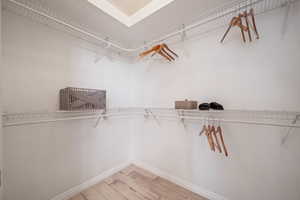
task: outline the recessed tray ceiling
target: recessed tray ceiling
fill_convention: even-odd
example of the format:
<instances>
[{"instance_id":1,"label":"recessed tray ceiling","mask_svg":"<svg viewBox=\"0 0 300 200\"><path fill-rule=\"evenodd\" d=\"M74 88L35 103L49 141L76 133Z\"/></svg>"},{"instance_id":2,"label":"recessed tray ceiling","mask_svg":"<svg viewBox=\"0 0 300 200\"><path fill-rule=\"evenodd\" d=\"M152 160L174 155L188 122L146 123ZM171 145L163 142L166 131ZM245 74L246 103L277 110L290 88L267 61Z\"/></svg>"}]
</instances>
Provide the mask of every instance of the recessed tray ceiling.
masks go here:
<instances>
[{"instance_id":1,"label":"recessed tray ceiling","mask_svg":"<svg viewBox=\"0 0 300 200\"><path fill-rule=\"evenodd\" d=\"M144 19L160 9L174 1L175 0L86 0L103 11L116 19L127 26L130 27Z\"/></svg>"},{"instance_id":2,"label":"recessed tray ceiling","mask_svg":"<svg viewBox=\"0 0 300 200\"><path fill-rule=\"evenodd\" d=\"M135 13L139 10L141 9L151 2L153 0L106 0L110 3L124 13L129 16L133 15Z\"/></svg>"}]
</instances>

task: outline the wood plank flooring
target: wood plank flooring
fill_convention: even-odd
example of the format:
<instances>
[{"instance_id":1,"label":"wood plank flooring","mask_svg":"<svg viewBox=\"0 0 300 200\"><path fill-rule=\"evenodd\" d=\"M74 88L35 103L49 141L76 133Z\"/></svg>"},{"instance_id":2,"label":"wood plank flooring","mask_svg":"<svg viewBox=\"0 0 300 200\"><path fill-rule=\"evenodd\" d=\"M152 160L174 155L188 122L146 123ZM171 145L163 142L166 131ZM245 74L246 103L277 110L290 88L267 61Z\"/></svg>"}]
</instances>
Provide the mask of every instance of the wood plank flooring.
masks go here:
<instances>
[{"instance_id":1,"label":"wood plank flooring","mask_svg":"<svg viewBox=\"0 0 300 200\"><path fill-rule=\"evenodd\" d=\"M68 200L207 200L207 199L196 194L173 183L147 171L132 165L99 183L83 191L79 194Z\"/></svg>"}]
</instances>

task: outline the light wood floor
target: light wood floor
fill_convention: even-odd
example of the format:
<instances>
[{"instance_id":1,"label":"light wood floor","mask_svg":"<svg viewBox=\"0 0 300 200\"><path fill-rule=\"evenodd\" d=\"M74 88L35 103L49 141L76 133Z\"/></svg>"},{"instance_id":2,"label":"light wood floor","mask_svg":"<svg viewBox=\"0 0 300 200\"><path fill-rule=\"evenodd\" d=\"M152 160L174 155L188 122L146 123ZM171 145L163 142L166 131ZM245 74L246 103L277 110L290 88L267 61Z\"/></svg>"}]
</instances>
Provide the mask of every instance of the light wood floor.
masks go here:
<instances>
[{"instance_id":1,"label":"light wood floor","mask_svg":"<svg viewBox=\"0 0 300 200\"><path fill-rule=\"evenodd\" d=\"M200 196L173 183L142 169L132 165L127 168L99 183L83 191L79 194L71 198L70 200L208 200Z\"/></svg>"}]
</instances>

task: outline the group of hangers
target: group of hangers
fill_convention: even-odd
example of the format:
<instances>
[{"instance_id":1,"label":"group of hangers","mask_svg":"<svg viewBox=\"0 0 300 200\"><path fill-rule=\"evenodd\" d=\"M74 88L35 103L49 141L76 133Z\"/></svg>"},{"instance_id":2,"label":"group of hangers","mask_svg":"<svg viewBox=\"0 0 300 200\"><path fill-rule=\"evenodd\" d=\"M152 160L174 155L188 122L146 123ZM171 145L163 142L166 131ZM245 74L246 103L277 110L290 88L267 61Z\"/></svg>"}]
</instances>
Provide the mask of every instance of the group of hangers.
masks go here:
<instances>
[{"instance_id":1,"label":"group of hangers","mask_svg":"<svg viewBox=\"0 0 300 200\"><path fill-rule=\"evenodd\" d=\"M256 22L254 14L254 10L252 7L249 11L245 11L232 18L229 24L229 26L222 38L220 43L222 43L228 34L232 27L236 26L240 28L243 41L246 42L246 38L245 33L246 31L248 33L249 41L252 42L251 28L253 30L255 35L256 35L256 39L259 39L259 34L257 30ZM151 57L152 57L157 54L158 54L170 62L175 61L175 59L179 57L176 53L169 48L165 43L163 43L154 46L150 49L139 54L140 58L142 58L152 53Z\"/></svg>"},{"instance_id":2,"label":"group of hangers","mask_svg":"<svg viewBox=\"0 0 300 200\"><path fill-rule=\"evenodd\" d=\"M221 129L220 122L217 127L217 129L214 124L210 124L208 120L208 125L204 124L202 129L198 136L201 136L204 132L206 136L211 150L215 152L216 150L216 148L219 152L220 153L224 152L225 156L228 157L228 152L224 141L222 127ZM221 140L221 144L220 146L220 142Z\"/></svg>"},{"instance_id":3,"label":"group of hangers","mask_svg":"<svg viewBox=\"0 0 300 200\"><path fill-rule=\"evenodd\" d=\"M140 54L141 59L142 58L152 53L154 53L150 56L152 57L157 54L161 55L162 57L171 62L176 60L174 59L180 57L173 51L164 43L163 43L161 44L156 45L149 50L145 51Z\"/></svg>"},{"instance_id":4,"label":"group of hangers","mask_svg":"<svg viewBox=\"0 0 300 200\"><path fill-rule=\"evenodd\" d=\"M259 35L257 30L255 18L254 14L254 10L252 7L249 12L245 11L243 13L239 13L238 16L233 17L230 22L229 26L221 40L221 44L223 42L228 33L232 27L236 26L240 28L243 41L246 42L245 32L247 32L248 33L249 41L252 42L251 29L253 30L255 35L256 35L256 39L259 39ZM245 21L245 25L244 26L243 21ZM250 21L248 17L250 17L251 21Z\"/></svg>"}]
</instances>

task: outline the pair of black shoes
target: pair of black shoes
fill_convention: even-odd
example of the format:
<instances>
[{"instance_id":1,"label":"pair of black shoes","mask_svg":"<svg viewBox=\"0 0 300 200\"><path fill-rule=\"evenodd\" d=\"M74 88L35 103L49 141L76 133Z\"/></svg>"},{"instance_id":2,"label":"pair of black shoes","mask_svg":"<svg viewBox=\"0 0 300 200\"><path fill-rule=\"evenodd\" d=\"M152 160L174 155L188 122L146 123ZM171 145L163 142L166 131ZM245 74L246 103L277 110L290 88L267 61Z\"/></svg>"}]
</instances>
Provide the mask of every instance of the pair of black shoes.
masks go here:
<instances>
[{"instance_id":1,"label":"pair of black shoes","mask_svg":"<svg viewBox=\"0 0 300 200\"><path fill-rule=\"evenodd\" d=\"M213 103L203 103L199 105L199 110L207 110L211 109L216 110L224 110L223 106L220 104L216 102L211 102Z\"/></svg>"}]
</instances>

